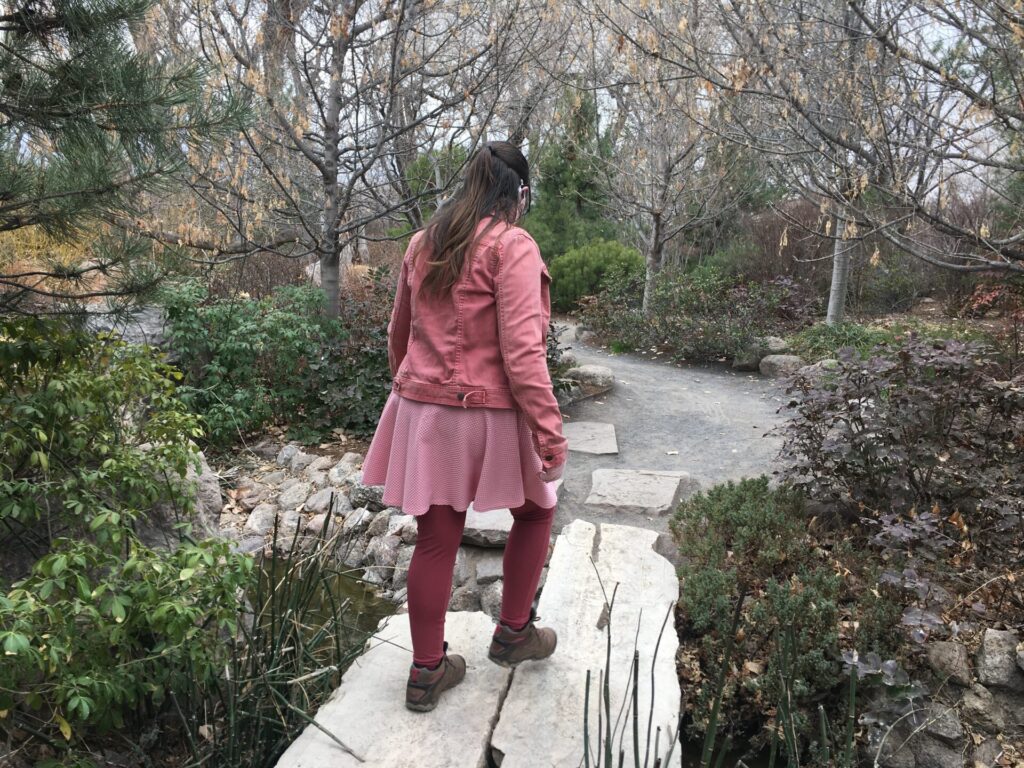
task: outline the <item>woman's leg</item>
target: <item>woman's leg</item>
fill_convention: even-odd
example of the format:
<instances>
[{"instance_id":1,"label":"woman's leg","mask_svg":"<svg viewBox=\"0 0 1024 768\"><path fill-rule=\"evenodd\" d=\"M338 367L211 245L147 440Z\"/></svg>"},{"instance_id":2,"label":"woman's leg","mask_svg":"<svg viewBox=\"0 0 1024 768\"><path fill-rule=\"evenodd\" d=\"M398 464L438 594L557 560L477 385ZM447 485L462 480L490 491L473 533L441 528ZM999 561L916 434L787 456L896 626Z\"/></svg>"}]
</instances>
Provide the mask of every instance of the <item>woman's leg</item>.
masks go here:
<instances>
[{"instance_id":1,"label":"woman's leg","mask_svg":"<svg viewBox=\"0 0 1024 768\"><path fill-rule=\"evenodd\" d=\"M450 600L455 560L462 536L466 515L448 506L434 505L424 514L417 517L418 535L408 574L408 599L414 660L415 665L433 668L439 664L443 656L444 628L445 615Z\"/></svg>"},{"instance_id":2,"label":"woman's leg","mask_svg":"<svg viewBox=\"0 0 1024 768\"><path fill-rule=\"evenodd\" d=\"M543 508L528 499L523 506L511 510L514 520L506 545L503 562L504 582L500 622L509 628L519 629L529 622L531 609L550 542L550 535L556 507Z\"/></svg>"}]
</instances>

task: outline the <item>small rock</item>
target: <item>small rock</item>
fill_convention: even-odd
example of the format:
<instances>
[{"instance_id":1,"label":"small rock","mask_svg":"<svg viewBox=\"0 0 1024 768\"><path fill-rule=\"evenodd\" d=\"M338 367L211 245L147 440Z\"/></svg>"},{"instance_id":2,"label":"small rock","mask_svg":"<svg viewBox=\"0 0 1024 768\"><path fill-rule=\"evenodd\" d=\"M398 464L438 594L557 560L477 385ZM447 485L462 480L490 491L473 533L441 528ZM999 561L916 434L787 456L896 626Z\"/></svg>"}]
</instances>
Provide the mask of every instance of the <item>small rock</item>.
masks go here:
<instances>
[{"instance_id":1,"label":"small rock","mask_svg":"<svg viewBox=\"0 0 1024 768\"><path fill-rule=\"evenodd\" d=\"M460 587L455 590L450 601L449 606L449 611L475 611L480 609L480 593L477 587L470 585L466 585Z\"/></svg>"},{"instance_id":2,"label":"small rock","mask_svg":"<svg viewBox=\"0 0 1024 768\"><path fill-rule=\"evenodd\" d=\"M761 359L759 366L759 371L764 375L770 377L784 377L789 376L795 373L804 366L804 362L799 356L793 355L769 355Z\"/></svg>"},{"instance_id":3,"label":"small rock","mask_svg":"<svg viewBox=\"0 0 1024 768\"><path fill-rule=\"evenodd\" d=\"M476 554L474 558L476 562L476 566L475 571L477 584L481 586L487 585L503 578L503 552L496 550L483 550Z\"/></svg>"},{"instance_id":4,"label":"small rock","mask_svg":"<svg viewBox=\"0 0 1024 768\"><path fill-rule=\"evenodd\" d=\"M289 476L279 484L279 491L283 492L300 483L301 481L297 478L290 476Z\"/></svg>"},{"instance_id":5,"label":"small rock","mask_svg":"<svg viewBox=\"0 0 1024 768\"><path fill-rule=\"evenodd\" d=\"M329 470L329 482L334 485L344 485L349 483L358 472L358 467L363 458L357 453L346 453L340 461Z\"/></svg>"},{"instance_id":6,"label":"small rock","mask_svg":"<svg viewBox=\"0 0 1024 768\"><path fill-rule=\"evenodd\" d=\"M261 536L265 535L273 528L274 522L277 512L277 507L273 504L265 503L257 506L249 515L245 524L245 530Z\"/></svg>"},{"instance_id":7,"label":"small rock","mask_svg":"<svg viewBox=\"0 0 1024 768\"><path fill-rule=\"evenodd\" d=\"M481 609L496 621L500 619L503 587L503 580L498 580L484 587L480 597L480 605Z\"/></svg>"},{"instance_id":8,"label":"small rock","mask_svg":"<svg viewBox=\"0 0 1024 768\"><path fill-rule=\"evenodd\" d=\"M466 514L466 520L462 539L463 543L484 547L504 547L506 543L513 521L511 513L508 509L502 509L483 512L476 512L471 509Z\"/></svg>"},{"instance_id":9,"label":"small rock","mask_svg":"<svg viewBox=\"0 0 1024 768\"><path fill-rule=\"evenodd\" d=\"M277 502L280 507L284 509L295 509L309 498L313 490L313 486L307 482L298 482L293 485L281 493Z\"/></svg>"},{"instance_id":10,"label":"small rock","mask_svg":"<svg viewBox=\"0 0 1024 768\"><path fill-rule=\"evenodd\" d=\"M328 488L317 491L307 498L305 502L305 511L318 515L326 512L331 508L332 500L341 494L335 489L331 488Z\"/></svg>"},{"instance_id":11,"label":"small rock","mask_svg":"<svg viewBox=\"0 0 1024 768\"><path fill-rule=\"evenodd\" d=\"M334 457L330 456L318 456L305 468L304 473L308 480L312 481L311 474L317 472L326 472L335 465L336 461Z\"/></svg>"},{"instance_id":12,"label":"small rock","mask_svg":"<svg viewBox=\"0 0 1024 768\"><path fill-rule=\"evenodd\" d=\"M302 451L297 451L292 457L289 466L290 470L294 473L298 473L314 462L316 458L314 455L308 454Z\"/></svg>"},{"instance_id":13,"label":"small rock","mask_svg":"<svg viewBox=\"0 0 1024 768\"><path fill-rule=\"evenodd\" d=\"M992 688L990 692L1006 718L1006 729L1017 732L1024 733L1024 693L996 688Z\"/></svg>"},{"instance_id":14,"label":"small rock","mask_svg":"<svg viewBox=\"0 0 1024 768\"><path fill-rule=\"evenodd\" d=\"M279 515L278 520L278 525L277 540L279 544L283 544L289 546L302 521L302 515L296 510L286 510Z\"/></svg>"},{"instance_id":15,"label":"small rock","mask_svg":"<svg viewBox=\"0 0 1024 768\"><path fill-rule=\"evenodd\" d=\"M356 509L347 516L343 528L343 532L347 535L351 535L365 531L374 517L373 513L364 508Z\"/></svg>"},{"instance_id":16,"label":"small rock","mask_svg":"<svg viewBox=\"0 0 1024 768\"><path fill-rule=\"evenodd\" d=\"M1006 724L1004 715L999 704L995 700L991 692L981 685L975 683L964 695L961 703L961 707L964 718L970 723L975 724L989 733L998 734L1002 733Z\"/></svg>"},{"instance_id":17,"label":"small rock","mask_svg":"<svg viewBox=\"0 0 1024 768\"><path fill-rule=\"evenodd\" d=\"M955 709L938 703L930 703L925 708L924 716L925 732L939 739L947 744L955 746L961 742L964 736L964 730Z\"/></svg>"},{"instance_id":18,"label":"small rock","mask_svg":"<svg viewBox=\"0 0 1024 768\"><path fill-rule=\"evenodd\" d=\"M362 577L363 581L372 585L379 587L386 583L387 577L387 573L386 569L371 567L366 570Z\"/></svg>"},{"instance_id":19,"label":"small rock","mask_svg":"<svg viewBox=\"0 0 1024 768\"><path fill-rule=\"evenodd\" d=\"M368 533L372 536L380 536L387 533L392 515L391 509L384 509L376 514L368 528Z\"/></svg>"},{"instance_id":20,"label":"small rock","mask_svg":"<svg viewBox=\"0 0 1024 768\"><path fill-rule=\"evenodd\" d=\"M1003 753L1003 747L995 738L989 738L974 747L971 760L972 768L994 768Z\"/></svg>"},{"instance_id":21,"label":"small rock","mask_svg":"<svg viewBox=\"0 0 1024 768\"><path fill-rule=\"evenodd\" d=\"M915 758L910 743L905 743L910 737L911 732L905 720L895 723L885 739L881 744L876 757L874 748L869 750L869 757L881 768L915 768Z\"/></svg>"},{"instance_id":22,"label":"small rock","mask_svg":"<svg viewBox=\"0 0 1024 768\"><path fill-rule=\"evenodd\" d=\"M468 558L464 547L460 547L457 552L453 576L453 584L458 587L464 585L470 581L472 577L472 568Z\"/></svg>"},{"instance_id":23,"label":"small rock","mask_svg":"<svg viewBox=\"0 0 1024 768\"><path fill-rule=\"evenodd\" d=\"M362 473L360 472L352 478L352 487L350 491L350 501L354 507L363 507L375 511L383 510L385 506L382 499L383 493L383 486L368 486L362 483Z\"/></svg>"},{"instance_id":24,"label":"small rock","mask_svg":"<svg viewBox=\"0 0 1024 768\"><path fill-rule=\"evenodd\" d=\"M973 681L967 649L963 644L951 641L942 641L929 644L927 648L927 656L929 665L942 681L949 680L963 687L969 687Z\"/></svg>"},{"instance_id":25,"label":"small rock","mask_svg":"<svg viewBox=\"0 0 1024 768\"><path fill-rule=\"evenodd\" d=\"M303 475L316 489L322 489L328 486L328 473L323 471L317 471L309 473L309 471Z\"/></svg>"},{"instance_id":26,"label":"small rock","mask_svg":"<svg viewBox=\"0 0 1024 768\"><path fill-rule=\"evenodd\" d=\"M414 547L404 547L399 550L397 561L396 560L392 585L395 590L402 590L407 586L408 571L414 552Z\"/></svg>"},{"instance_id":27,"label":"small rock","mask_svg":"<svg viewBox=\"0 0 1024 768\"><path fill-rule=\"evenodd\" d=\"M238 540L232 547L233 552L245 554L251 554L262 550L265 546L264 535L247 535Z\"/></svg>"},{"instance_id":28,"label":"small rock","mask_svg":"<svg viewBox=\"0 0 1024 768\"><path fill-rule=\"evenodd\" d=\"M288 473L284 470L276 470L265 475L261 478L262 482L269 485L278 485L288 478Z\"/></svg>"},{"instance_id":29,"label":"small rock","mask_svg":"<svg viewBox=\"0 0 1024 768\"><path fill-rule=\"evenodd\" d=\"M367 548L364 560L369 560L373 565L387 568L392 572L398 558L399 547L401 543L397 536L377 536L371 540Z\"/></svg>"},{"instance_id":30,"label":"small rock","mask_svg":"<svg viewBox=\"0 0 1024 768\"><path fill-rule=\"evenodd\" d=\"M614 386L614 372L606 366L588 364L571 368L565 372L565 377L578 382L583 385L597 389L608 389Z\"/></svg>"},{"instance_id":31,"label":"small rock","mask_svg":"<svg viewBox=\"0 0 1024 768\"><path fill-rule=\"evenodd\" d=\"M346 567L352 569L360 567L364 559L366 547L360 539L352 539L340 547L337 555L342 564Z\"/></svg>"},{"instance_id":32,"label":"small rock","mask_svg":"<svg viewBox=\"0 0 1024 768\"><path fill-rule=\"evenodd\" d=\"M324 530L325 526L329 527L330 522L332 518L327 512L321 512L306 521L303 532L312 536L319 536Z\"/></svg>"},{"instance_id":33,"label":"small rock","mask_svg":"<svg viewBox=\"0 0 1024 768\"><path fill-rule=\"evenodd\" d=\"M578 367L579 363L578 359L574 353L570 352L563 352L559 363L566 368Z\"/></svg>"},{"instance_id":34,"label":"small rock","mask_svg":"<svg viewBox=\"0 0 1024 768\"><path fill-rule=\"evenodd\" d=\"M327 480L330 485L338 486L347 485L353 470L346 467L339 469L339 467L335 467L328 471Z\"/></svg>"},{"instance_id":35,"label":"small rock","mask_svg":"<svg viewBox=\"0 0 1024 768\"><path fill-rule=\"evenodd\" d=\"M952 747L937 738L929 737L924 734L918 734L910 744L913 751L915 760L915 768L951 768L955 766L958 768L963 765L963 746Z\"/></svg>"},{"instance_id":36,"label":"small rock","mask_svg":"<svg viewBox=\"0 0 1024 768\"><path fill-rule=\"evenodd\" d=\"M263 484L253 483L246 486L238 501L239 506L247 512L252 510L266 499L269 493L269 489Z\"/></svg>"},{"instance_id":37,"label":"small rock","mask_svg":"<svg viewBox=\"0 0 1024 768\"><path fill-rule=\"evenodd\" d=\"M296 454L300 452L299 446L295 444L288 444L281 449L276 458L277 464L281 466L288 466Z\"/></svg>"},{"instance_id":38,"label":"small rock","mask_svg":"<svg viewBox=\"0 0 1024 768\"><path fill-rule=\"evenodd\" d=\"M274 460L278 454L280 449L277 443L270 438L265 438L252 447L252 451L261 458L268 460Z\"/></svg>"},{"instance_id":39,"label":"small rock","mask_svg":"<svg viewBox=\"0 0 1024 768\"><path fill-rule=\"evenodd\" d=\"M397 535L402 540L403 544L410 545L415 544L417 538L418 530L416 518L410 515L400 514L393 516L389 519L387 533L390 535Z\"/></svg>"},{"instance_id":40,"label":"small rock","mask_svg":"<svg viewBox=\"0 0 1024 768\"><path fill-rule=\"evenodd\" d=\"M406 602L408 594L408 589L403 587L395 592L392 599L395 603L400 605Z\"/></svg>"},{"instance_id":41,"label":"small rock","mask_svg":"<svg viewBox=\"0 0 1024 768\"><path fill-rule=\"evenodd\" d=\"M769 336L761 340L761 347L766 355L780 355L787 354L790 350L789 343L783 338L775 336Z\"/></svg>"},{"instance_id":42,"label":"small rock","mask_svg":"<svg viewBox=\"0 0 1024 768\"><path fill-rule=\"evenodd\" d=\"M978 680L984 685L1016 692L1024 692L1024 672L1017 664L1017 652L1018 636L1013 630L1002 630L986 629L976 657L976 667Z\"/></svg>"}]
</instances>

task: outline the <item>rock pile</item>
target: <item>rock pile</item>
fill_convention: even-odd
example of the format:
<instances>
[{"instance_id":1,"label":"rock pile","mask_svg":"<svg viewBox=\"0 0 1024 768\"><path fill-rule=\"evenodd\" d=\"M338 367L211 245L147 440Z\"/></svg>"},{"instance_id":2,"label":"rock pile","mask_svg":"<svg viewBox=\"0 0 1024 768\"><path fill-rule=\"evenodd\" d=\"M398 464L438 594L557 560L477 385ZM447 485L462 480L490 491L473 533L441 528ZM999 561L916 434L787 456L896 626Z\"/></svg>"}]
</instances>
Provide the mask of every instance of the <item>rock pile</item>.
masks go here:
<instances>
[{"instance_id":1,"label":"rock pile","mask_svg":"<svg viewBox=\"0 0 1024 768\"><path fill-rule=\"evenodd\" d=\"M377 587L382 596L399 604L406 602L408 570L416 542L417 528L415 518L383 503L382 488L362 484L362 455L348 452L340 458L307 454L298 445L290 444L278 449L273 462L260 472L239 478L228 494L229 500L221 515L221 533L236 540L241 551L257 552L276 545L279 550L289 550L293 544L304 550L315 546L322 538L337 537L336 555L341 565L361 573L361 578ZM470 510L456 563L450 611L484 611L496 618L500 610L503 551L513 519L508 509L478 513Z\"/></svg>"},{"instance_id":2,"label":"rock pile","mask_svg":"<svg viewBox=\"0 0 1024 768\"><path fill-rule=\"evenodd\" d=\"M913 713L896 723L879 748L877 764L885 768L944 768L948 766L997 766L1004 743L1011 743L1024 735L1024 643L1016 631L990 629L984 630L978 650L972 655L963 643L956 641L933 642L927 648L927 662L934 676L935 692L931 700L918 705Z\"/></svg>"}]
</instances>

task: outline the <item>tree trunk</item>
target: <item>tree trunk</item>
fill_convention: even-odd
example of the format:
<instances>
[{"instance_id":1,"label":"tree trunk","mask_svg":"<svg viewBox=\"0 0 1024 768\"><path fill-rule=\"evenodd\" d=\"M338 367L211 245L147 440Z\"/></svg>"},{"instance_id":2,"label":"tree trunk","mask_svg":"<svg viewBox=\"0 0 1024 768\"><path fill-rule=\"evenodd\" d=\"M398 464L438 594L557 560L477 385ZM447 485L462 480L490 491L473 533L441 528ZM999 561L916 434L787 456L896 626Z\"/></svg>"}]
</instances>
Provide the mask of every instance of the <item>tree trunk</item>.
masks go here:
<instances>
[{"instance_id":1,"label":"tree trunk","mask_svg":"<svg viewBox=\"0 0 1024 768\"><path fill-rule=\"evenodd\" d=\"M646 258L646 269L642 308L643 315L647 315L650 311L650 302L653 294L655 280L661 266L664 245L661 238L662 228L662 220L660 214L655 214L652 235Z\"/></svg>"},{"instance_id":2,"label":"tree trunk","mask_svg":"<svg viewBox=\"0 0 1024 768\"><path fill-rule=\"evenodd\" d=\"M831 325L843 322L845 318L846 300L848 288L850 269L850 255L853 245L853 241L844 239L847 231L847 223L840 210L836 212L835 219L835 236L833 254L833 267L829 300L826 320L826 324Z\"/></svg>"}]
</instances>

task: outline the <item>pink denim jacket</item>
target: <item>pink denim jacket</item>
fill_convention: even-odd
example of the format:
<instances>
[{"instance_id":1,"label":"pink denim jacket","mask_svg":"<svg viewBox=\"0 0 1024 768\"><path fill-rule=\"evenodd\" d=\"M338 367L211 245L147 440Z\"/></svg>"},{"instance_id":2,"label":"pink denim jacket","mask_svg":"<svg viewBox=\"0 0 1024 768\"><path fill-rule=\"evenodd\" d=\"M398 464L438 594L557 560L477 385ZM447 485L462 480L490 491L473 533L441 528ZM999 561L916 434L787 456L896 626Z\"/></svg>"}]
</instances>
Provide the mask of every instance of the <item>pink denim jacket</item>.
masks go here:
<instances>
[{"instance_id":1,"label":"pink denim jacket","mask_svg":"<svg viewBox=\"0 0 1024 768\"><path fill-rule=\"evenodd\" d=\"M440 299L419 294L428 259L416 252L424 233L414 235L403 260L391 321L388 327L388 351L394 391L407 398L436 404L523 410L531 429L535 448L546 470L563 464L568 446L562 434L562 421L546 362L546 337L550 315L549 275L536 243L525 230L499 222L484 232L491 219L486 217L477 228L477 245L465 261L462 274L449 296Z\"/></svg>"}]
</instances>

